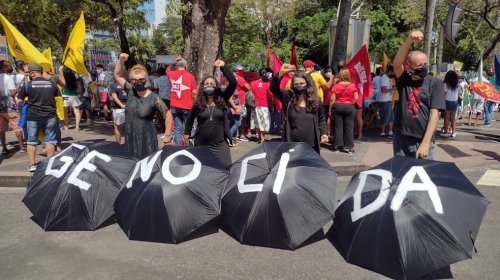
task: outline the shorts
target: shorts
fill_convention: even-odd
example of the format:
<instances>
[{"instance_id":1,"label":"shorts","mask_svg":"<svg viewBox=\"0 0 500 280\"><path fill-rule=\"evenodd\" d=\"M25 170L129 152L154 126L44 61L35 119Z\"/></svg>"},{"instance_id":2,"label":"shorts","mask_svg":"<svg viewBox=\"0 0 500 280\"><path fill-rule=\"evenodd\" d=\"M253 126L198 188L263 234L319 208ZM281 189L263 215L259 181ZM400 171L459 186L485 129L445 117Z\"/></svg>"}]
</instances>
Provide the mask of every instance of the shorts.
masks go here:
<instances>
[{"instance_id":1,"label":"shorts","mask_svg":"<svg viewBox=\"0 0 500 280\"><path fill-rule=\"evenodd\" d=\"M64 103L64 107L78 107L82 104L78 96L63 96Z\"/></svg>"},{"instance_id":2,"label":"shorts","mask_svg":"<svg viewBox=\"0 0 500 280\"><path fill-rule=\"evenodd\" d=\"M107 104L108 100L109 100L109 96L107 91L102 92L98 93L99 102L102 104Z\"/></svg>"},{"instance_id":3,"label":"shorts","mask_svg":"<svg viewBox=\"0 0 500 280\"><path fill-rule=\"evenodd\" d=\"M379 107L380 123L386 125L393 121L392 106L392 102L390 101L386 102L378 102Z\"/></svg>"},{"instance_id":4,"label":"shorts","mask_svg":"<svg viewBox=\"0 0 500 280\"><path fill-rule=\"evenodd\" d=\"M49 119L32 121L28 120L27 123L28 135L27 144L32 145L38 145L39 141L38 140L38 135L40 130L43 130L44 134L44 143L49 144L56 145L58 141L57 140L57 133L56 129L58 129L58 122L55 116Z\"/></svg>"},{"instance_id":5,"label":"shorts","mask_svg":"<svg viewBox=\"0 0 500 280\"><path fill-rule=\"evenodd\" d=\"M80 103L81 101L80 110L91 110L91 98L89 97L80 97Z\"/></svg>"},{"instance_id":6,"label":"shorts","mask_svg":"<svg viewBox=\"0 0 500 280\"><path fill-rule=\"evenodd\" d=\"M17 132L22 131L22 127L21 129L18 124L20 116L18 112L4 112L0 113L0 132L5 132L9 130L9 124L10 126L14 132Z\"/></svg>"},{"instance_id":7,"label":"shorts","mask_svg":"<svg viewBox=\"0 0 500 280\"><path fill-rule=\"evenodd\" d=\"M471 103L470 104L471 108L471 112L475 114L482 114L483 108L484 110L484 99L471 99Z\"/></svg>"},{"instance_id":8,"label":"shorts","mask_svg":"<svg viewBox=\"0 0 500 280\"><path fill-rule=\"evenodd\" d=\"M270 119L269 108L267 107L260 107L256 106L253 111L252 109L251 118L251 129L255 129L256 128L260 130L262 132L268 132L270 128Z\"/></svg>"},{"instance_id":9,"label":"shorts","mask_svg":"<svg viewBox=\"0 0 500 280\"><path fill-rule=\"evenodd\" d=\"M125 109L113 109L112 113L113 115L113 121L115 125L123 125L125 122Z\"/></svg>"},{"instance_id":10,"label":"shorts","mask_svg":"<svg viewBox=\"0 0 500 280\"><path fill-rule=\"evenodd\" d=\"M456 112L456 110L458 106L458 102L456 101L451 101L445 100L446 106L446 112Z\"/></svg>"}]
</instances>

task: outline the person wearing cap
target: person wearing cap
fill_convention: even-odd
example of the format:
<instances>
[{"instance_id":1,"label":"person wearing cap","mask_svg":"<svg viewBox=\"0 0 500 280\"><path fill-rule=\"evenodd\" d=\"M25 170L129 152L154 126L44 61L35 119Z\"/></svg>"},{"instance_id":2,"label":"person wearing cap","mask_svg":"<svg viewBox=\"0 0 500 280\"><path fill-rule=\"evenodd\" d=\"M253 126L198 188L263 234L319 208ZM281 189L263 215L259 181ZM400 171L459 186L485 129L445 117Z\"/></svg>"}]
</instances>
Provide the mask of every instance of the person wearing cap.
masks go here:
<instances>
[{"instance_id":1,"label":"person wearing cap","mask_svg":"<svg viewBox=\"0 0 500 280\"><path fill-rule=\"evenodd\" d=\"M47 158L51 158L54 154L57 141L56 127L58 126L56 111L56 106L55 97L62 96L57 85L42 77L43 71L41 66L37 64L29 64L28 69L30 77L30 82L19 90L17 103L21 104L27 96L28 98L27 121L28 133L27 146L29 162L28 170L32 172L36 171L36 165L35 158L38 141L37 138L39 130L44 130Z\"/></svg>"}]
</instances>

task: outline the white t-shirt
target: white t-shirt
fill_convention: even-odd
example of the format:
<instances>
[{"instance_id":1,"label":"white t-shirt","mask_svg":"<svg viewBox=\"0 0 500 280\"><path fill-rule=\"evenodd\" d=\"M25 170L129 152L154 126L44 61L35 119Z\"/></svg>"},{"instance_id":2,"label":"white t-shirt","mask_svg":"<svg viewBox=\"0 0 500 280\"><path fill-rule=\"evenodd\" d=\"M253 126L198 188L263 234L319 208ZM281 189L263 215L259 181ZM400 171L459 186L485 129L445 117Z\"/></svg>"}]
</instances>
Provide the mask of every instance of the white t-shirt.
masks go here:
<instances>
[{"instance_id":1,"label":"white t-shirt","mask_svg":"<svg viewBox=\"0 0 500 280\"><path fill-rule=\"evenodd\" d=\"M377 99L377 101L382 102L387 102L392 101L392 86L390 80L386 74L384 74L380 79L380 94ZM382 93L382 87L385 87L391 91L387 93Z\"/></svg>"},{"instance_id":2,"label":"white t-shirt","mask_svg":"<svg viewBox=\"0 0 500 280\"><path fill-rule=\"evenodd\" d=\"M0 94L10 96L10 91L16 89L15 83L13 78L14 77L4 73L1 73L0 76Z\"/></svg>"},{"instance_id":3,"label":"white t-shirt","mask_svg":"<svg viewBox=\"0 0 500 280\"><path fill-rule=\"evenodd\" d=\"M105 81L106 77L106 74L103 72L101 72L98 77L98 78L97 82L101 83ZM97 86L96 89L96 93L101 93L106 92L109 90L105 87L103 86Z\"/></svg>"},{"instance_id":4,"label":"white t-shirt","mask_svg":"<svg viewBox=\"0 0 500 280\"><path fill-rule=\"evenodd\" d=\"M20 86L23 82L24 84L25 79L25 75L21 73L19 73L15 75L15 82L16 86Z\"/></svg>"},{"instance_id":5,"label":"white t-shirt","mask_svg":"<svg viewBox=\"0 0 500 280\"><path fill-rule=\"evenodd\" d=\"M375 76L372 81L373 97L376 99L374 100L378 100L380 93L380 76Z\"/></svg>"},{"instance_id":6,"label":"white t-shirt","mask_svg":"<svg viewBox=\"0 0 500 280\"><path fill-rule=\"evenodd\" d=\"M454 90L450 88L445 84L444 83L445 99L447 101L458 101L458 87L454 89Z\"/></svg>"},{"instance_id":7,"label":"white t-shirt","mask_svg":"<svg viewBox=\"0 0 500 280\"><path fill-rule=\"evenodd\" d=\"M90 97L90 94L87 88L87 87L92 81L91 76L90 78L90 73L89 76L85 77L85 76L83 77L84 89L83 97Z\"/></svg>"}]
</instances>

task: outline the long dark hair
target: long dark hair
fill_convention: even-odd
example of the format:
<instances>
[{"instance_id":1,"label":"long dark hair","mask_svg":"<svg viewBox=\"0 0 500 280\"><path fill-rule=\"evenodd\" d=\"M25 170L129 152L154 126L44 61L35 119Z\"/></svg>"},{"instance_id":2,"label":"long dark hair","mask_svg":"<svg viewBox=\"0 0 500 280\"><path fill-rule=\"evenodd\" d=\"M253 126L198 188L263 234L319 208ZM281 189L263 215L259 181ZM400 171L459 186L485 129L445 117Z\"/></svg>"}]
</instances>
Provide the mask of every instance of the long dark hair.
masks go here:
<instances>
[{"instance_id":1,"label":"long dark hair","mask_svg":"<svg viewBox=\"0 0 500 280\"><path fill-rule=\"evenodd\" d=\"M451 70L446 73L446 74L443 82L446 84L449 89L454 90L458 87L459 78L457 73L455 71Z\"/></svg>"},{"instance_id":2,"label":"long dark hair","mask_svg":"<svg viewBox=\"0 0 500 280\"><path fill-rule=\"evenodd\" d=\"M291 81L291 85L293 88L294 80L297 78L302 78L306 80L307 88L307 92L305 93L306 109L307 112L316 112L318 109L319 99L317 94L316 87L314 81L309 74L304 73L306 72L301 71L297 71L292 77ZM292 98L295 108L299 108L298 100L298 96L296 95Z\"/></svg>"},{"instance_id":3,"label":"long dark hair","mask_svg":"<svg viewBox=\"0 0 500 280\"><path fill-rule=\"evenodd\" d=\"M207 76L202 79L202 80L199 86L199 92L197 96L196 103L201 110L204 110L207 106L207 97L205 93L203 91L204 83L207 79L211 78L215 80L216 85L216 90L213 96L214 100L215 106L221 110L224 110L226 106L226 102L222 96L221 95L220 85L219 81L212 76Z\"/></svg>"},{"instance_id":4,"label":"long dark hair","mask_svg":"<svg viewBox=\"0 0 500 280\"><path fill-rule=\"evenodd\" d=\"M78 88L77 80L75 75L73 71L70 69L66 67L64 67L63 72L63 76L65 80L66 84L65 86L68 90L72 91L76 91Z\"/></svg>"}]
</instances>

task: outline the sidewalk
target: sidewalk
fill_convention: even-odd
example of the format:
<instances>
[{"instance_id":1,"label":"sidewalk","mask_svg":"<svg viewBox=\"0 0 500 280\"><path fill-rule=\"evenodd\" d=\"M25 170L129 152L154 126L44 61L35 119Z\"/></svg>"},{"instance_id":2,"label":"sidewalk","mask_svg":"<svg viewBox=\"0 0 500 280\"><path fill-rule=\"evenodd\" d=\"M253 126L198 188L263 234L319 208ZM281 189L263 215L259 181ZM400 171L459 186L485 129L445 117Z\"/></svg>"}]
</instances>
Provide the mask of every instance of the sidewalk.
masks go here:
<instances>
[{"instance_id":1,"label":"sidewalk","mask_svg":"<svg viewBox=\"0 0 500 280\"><path fill-rule=\"evenodd\" d=\"M494 118L498 120L489 127L479 126L475 127L464 125L457 126L457 138L443 138L436 135L436 159L440 161L455 162L459 168L463 168L495 164L500 162L500 116L497 112ZM363 140L355 142L355 152L352 156L344 153L335 153L331 151L329 145L324 145L320 154L326 159L341 176L350 176L379 164L393 156L391 139L385 139L378 137L378 132L372 129L365 132ZM7 141L13 149L8 156L0 156L0 187L26 187L31 175L27 170L28 163L27 154L19 152L14 133L7 132ZM91 126L81 125L83 131L76 131L72 129L62 131L63 146L67 147L72 143L91 143L103 141L114 141L112 122L97 121ZM231 148L232 158L234 162L258 144L255 142L241 142L235 147ZM46 158L41 153L40 147L37 156L37 162ZM442 119L438 126L442 128ZM458 123L466 122L463 120Z\"/></svg>"}]
</instances>

